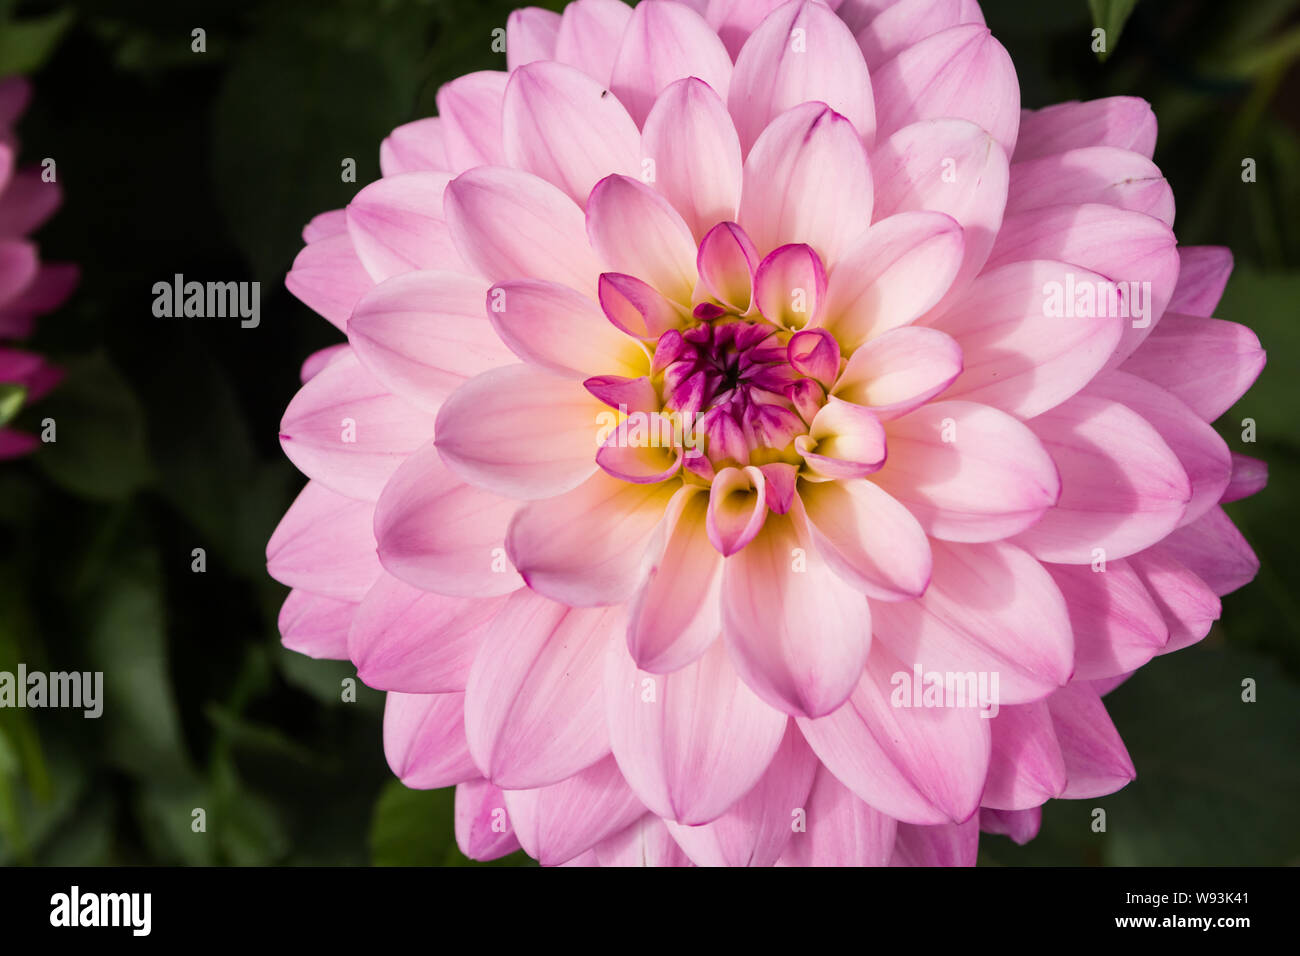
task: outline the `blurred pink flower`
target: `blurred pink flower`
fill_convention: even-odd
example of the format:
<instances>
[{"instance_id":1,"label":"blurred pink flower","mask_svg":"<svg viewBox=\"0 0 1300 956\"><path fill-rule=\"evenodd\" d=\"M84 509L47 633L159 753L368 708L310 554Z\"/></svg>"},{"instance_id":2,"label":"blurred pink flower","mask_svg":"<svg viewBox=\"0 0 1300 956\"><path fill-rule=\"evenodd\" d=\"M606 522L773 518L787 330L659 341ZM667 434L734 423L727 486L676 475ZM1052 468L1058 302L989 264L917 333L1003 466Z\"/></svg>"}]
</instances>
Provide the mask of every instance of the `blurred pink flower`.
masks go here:
<instances>
[{"instance_id":1,"label":"blurred pink flower","mask_svg":"<svg viewBox=\"0 0 1300 956\"><path fill-rule=\"evenodd\" d=\"M1100 697L1152 657L1204 638L1225 594L1252 579L1257 561L1219 505L1263 487L1263 463L1233 454L1209 424L1248 389L1264 359L1248 328L1211 317L1232 266L1227 249L1176 247L1171 190L1151 160L1157 124L1146 102L1119 97L1022 112L1013 65L970 0L703 2L576 0L562 14L522 9L508 20L508 71L471 73L441 88L437 116L400 127L381 146L382 179L308 225L287 286L349 338L309 361L281 426L284 451L311 480L268 543L270 573L293 588L279 621L286 646L314 656L352 660L368 685L389 692L383 738L391 768L412 788L456 786L456 836L468 856L489 859L521 847L544 864L973 864L981 828L1029 840L1046 799L1107 795L1135 774Z\"/></svg>"},{"instance_id":2,"label":"blurred pink flower","mask_svg":"<svg viewBox=\"0 0 1300 956\"><path fill-rule=\"evenodd\" d=\"M0 79L0 344L30 335L35 317L57 308L70 294L78 278L75 265L41 263L36 244L27 238L55 212L62 200L58 183L43 181L41 167L18 167L17 160L19 149L13 128L30 99L30 84L21 77ZM62 373L38 355L0 346L0 386L20 386L24 404L39 399L58 383ZM0 460L27 454L39 443L35 437L11 428L0 427Z\"/></svg>"}]
</instances>

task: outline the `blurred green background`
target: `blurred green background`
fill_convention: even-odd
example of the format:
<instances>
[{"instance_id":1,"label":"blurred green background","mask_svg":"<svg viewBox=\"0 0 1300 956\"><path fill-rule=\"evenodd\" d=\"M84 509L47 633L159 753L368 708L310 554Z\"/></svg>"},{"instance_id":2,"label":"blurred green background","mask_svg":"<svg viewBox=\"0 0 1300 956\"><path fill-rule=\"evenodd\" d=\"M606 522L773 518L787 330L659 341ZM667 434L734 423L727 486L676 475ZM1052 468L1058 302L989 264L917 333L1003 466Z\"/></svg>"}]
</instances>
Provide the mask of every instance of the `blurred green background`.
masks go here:
<instances>
[{"instance_id":1,"label":"blurred green background","mask_svg":"<svg viewBox=\"0 0 1300 956\"><path fill-rule=\"evenodd\" d=\"M67 384L22 416L58 419L58 440L32 459L0 468L0 669L104 670L110 705L96 722L72 712L0 709L0 863L465 864L452 839L451 791L411 792L392 780L381 753L381 695L362 687L355 704L339 700L348 665L313 661L280 648L275 621L285 590L264 573L264 543L303 480L280 453L276 430L305 356L339 336L285 291L282 281L310 216L345 204L359 186L378 177L377 144L394 125L433 113L437 86L469 70L504 67L490 40L514 4L493 0L67 0L0 3L0 74L30 73L37 95L20 131L27 161L55 157L66 195L64 209L39 235L45 257L80 263L83 283L70 305L41 322L32 345L67 366ZM986 1L986 20L1014 57L1026 107L1121 93L1150 99L1161 122L1156 159L1176 190L1180 242L1231 245L1238 264L1218 314L1254 327L1270 356L1260 383L1220 423L1231 447L1268 461L1269 489L1228 509L1263 560L1258 581L1224 601L1224 619L1200 646L1153 662L1107 700L1140 773L1137 781L1111 798L1048 805L1040 838L1022 849L1001 837L984 837L981 860L990 864L1276 864L1300 862L1300 604L1296 584L1300 435L1300 0ZM185 277L262 282L262 327L244 331L236 321L171 321L151 316L153 282ZM1093 18L1110 29L1105 62L1090 50ZM1240 703L1242 678L1257 679L1259 703ZM357 159L357 186L339 181L344 157ZM1258 443L1242 444L1239 421L1258 422ZM1092 807L1107 809L1108 832L1091 832ZM190 832L192 808L206 808L207 833ZM191 572L192 548L207 549L207 573ZM191 30L206 29L207 53L191 53ZM1242 182L1242 159L1257 160L1257 182Z\"/></svg>"}]
</instances>

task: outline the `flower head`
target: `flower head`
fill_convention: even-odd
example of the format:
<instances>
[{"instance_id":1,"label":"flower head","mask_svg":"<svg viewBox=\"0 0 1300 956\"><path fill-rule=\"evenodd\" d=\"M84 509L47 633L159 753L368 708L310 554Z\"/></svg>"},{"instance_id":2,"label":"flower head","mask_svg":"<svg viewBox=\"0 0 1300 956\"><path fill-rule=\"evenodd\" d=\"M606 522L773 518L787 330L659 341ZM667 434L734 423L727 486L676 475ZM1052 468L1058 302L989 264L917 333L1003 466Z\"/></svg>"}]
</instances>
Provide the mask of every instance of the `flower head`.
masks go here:
<instances>
[{"instance_id":1,"label":"flower head","mask_svg":"<svg viewBox=\"0 0 1300 956\"><path fill-rule=\"evenodd\" d=\"M288 287L347 334L348 342L311 358L281 427L285 452L312 479L267 546L271 573L293 588L280 619L285 644L313 655L352 659L364 681L389 693L383 738L391 766L410 787L457 786L457 835L467 855L489 859L521 846L543 863L764 864L973 863L980 828L1027 840L1046 799L1108 794L1134 774L1100 696L1153 656L1200 640L1218 613L1218 597L1253 577L1255 559L1218 504L1262 487L1262 464L1231 453L1209 424L1250 386L1264 359L1251 332L1210 315L1232 265L1226 250L1176 247L1171 190L1151 161L1156 123L1146 103L1121 97L1021 113L1015 70L973 3L704 2L576 0L561 15L525 8L508 21L508 71L469 74L441 88L438 117L400 127L380 147L384 178L308 226Z\"/></svg>"},{"instance_id":2,"label":"flower head","mask_svg":"<svg viewBox=\"0 0 1300 956\"><path fill-rule=\"evenodd\" d=\"M35 318L58 307L72 291L78 273L73 265L41 263L36 245L27 237L55 212L62 198L57 183L45 181L41 167L17 166L18 143L13 130L30 97L30 87L23 78L0 79L0 460L28 453L38 443L35 437L5 426L23 405L39 399L57 384L63 373L38 355L5 346L5 342L29 336Z\"/></svg>"}]
</instances>

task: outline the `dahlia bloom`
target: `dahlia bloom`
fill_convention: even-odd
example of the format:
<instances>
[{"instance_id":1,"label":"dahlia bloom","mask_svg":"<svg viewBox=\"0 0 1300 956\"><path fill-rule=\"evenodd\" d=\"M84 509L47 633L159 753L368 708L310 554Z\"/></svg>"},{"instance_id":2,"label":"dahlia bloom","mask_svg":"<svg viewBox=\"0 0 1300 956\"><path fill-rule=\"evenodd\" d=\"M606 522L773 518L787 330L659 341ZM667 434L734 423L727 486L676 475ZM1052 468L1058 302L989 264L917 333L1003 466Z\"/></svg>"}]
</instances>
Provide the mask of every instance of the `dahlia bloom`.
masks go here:
<instances>
[{"instance_id":1,"label":"dahlia bloom","mask_svg":"<svg viewBox=\"0 0 1300 956\"><path fill-rule=\"evenodd\" d=\"M53 214L62 200L57 182L44 183L40 167L20 168L15 165L19 147L13 130L30 97L30 86L23 78L0 79L0 343L28 336L36 316L57 308L72 291L78 271L72 265L41 263L36 244L26 238ZM9 404L0 409L0 426L16 410L12 405L38 400L58 383L62 373L38 355L0 345L0 385ZM35 437L8 427L0 427L0 460L29 453L39 442Z\"/></svg>"},{"instance_id":2,"label":"dahlia bloom","mask_svg":"<svg viewBox=\"0 0 1300 956\"><path fill-rule=\"evenodd\" d=\"M545 865L973 864L981 829L1029 840L1045 800L1107 795L1135 776L1101 696L1150 659L1204 638L1225 594L1252 579L1257 562L1219 505L1263 487L1263 463L1232 453L1210 424L1252 384L1264 357L1249 329L1211 316L1232 265L1224 248L1177 248L1171 190L1152 161L1156 122L1146 103L1122 97L1021 112L1015 69L971 0L707 2L576 0L560 15L529 8L509 18L507 71L467 74L440 89L437 116L400 127L380 146L383 178L308 225L287 286L346 335L348 342L311 357L280 429L285 454L311 479L268 543L269 571L292 589L279 620L285 645L313 656L352 660L366 684L388 692L383 741L392 770L411 788L456 786L456 837L467 856L487 860L521 848ZM938 674L973 680L965 701Z\"/></svg>"}]
</instances>

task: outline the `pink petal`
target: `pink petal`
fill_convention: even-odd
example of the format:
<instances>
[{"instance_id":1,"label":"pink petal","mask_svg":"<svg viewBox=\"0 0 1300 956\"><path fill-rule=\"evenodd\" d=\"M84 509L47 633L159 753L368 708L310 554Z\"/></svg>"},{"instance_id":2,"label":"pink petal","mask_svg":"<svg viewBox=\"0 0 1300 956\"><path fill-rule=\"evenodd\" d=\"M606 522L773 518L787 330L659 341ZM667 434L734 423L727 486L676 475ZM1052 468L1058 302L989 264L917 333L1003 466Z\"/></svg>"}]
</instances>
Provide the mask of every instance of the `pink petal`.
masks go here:
<instances>
[{"instance_id":1,"label":"pink petal","mask_svg":"<svg viewBox=\"0 0 1300 956\"><path fill-rule=\"evenodd\" d=\"M437 446L446 465L467 481L504 496L528 499L548 498L574 489L595 471L596 436L603 418L602 405L579 384L528 365L511 365L484 372L459 387L443 405L436 420Z\"/></svg>"},{"instance_id":2,"label":"pink petal","mask_svg":"<svg viewBox=\"0 0 1300 956\"><path fill-rule=\"evenodd\" d=\"M1003 811L981 808L979 818L979 825L982 832L1008 836L1019 845L1024 845L1037 836L1041 823L1041 808L1036 807L1022 811Z\"/></svg>"},{"instance_id":3,"label":"pink petal","mask_svg":"<svg viewBox=\"0 0 1300 956\"><path fill-rule=\"evenodd\" d=\"M1229 409L1252 385L1264 367L1266 356L1255 333L1244 325L1221 320L1166 313L1164 318L1138 350L1123 363L1122 369L1153 382L1172 393L1206 421L1213 421Z\"/></svg>"},{"instance_id":4,"label":"pink petal","mask_svg":"<svg viewBox=\"0 0 1300 956\"><path fill-rule=\"evenodd\" d=\"M759 256L747 234L734 222L720 222L705 235L699 248L697 266L702 286L718 300L739 313L749 311L752 296L754 276L759 264Z\"/></svg>"},{"instance_id":5,"label":"pink petal","mask_svg":"<svg viewBox=\"0 0 1300 956\"><path fill-rule=\"evenodd\" d=\"M1111 794L1124 786L1136 776L1131 760L1097 693L1085 683L1079 682L1057 691L1047 701L1065 764L1068 782L1062 796L1067 799L1091 798Z\"/></svg>"},{"instance_id":6,"label":"pink petal","mask_svg":"<svg viewBox=\"0 0 1300 956\"><path fill-rule=\"evenodd\" d=\"M1146 380L1125 372L1111 371L1100 376L1087 386L1089 394L1121 402L1140 415L1157 430L1183 467L1191 486L1191 499L1179 524L1184 526L1196 521L1218 503L1229 482L1232 467L1230 450L1218 433L1170 393Z\"/></svg>"},{"instance_id":7,"label":"pink petal","mask_svg":"<svg viewBox=\"0 0 1300 956\"><path fill-rule=\"evenodd\" d=\"M900 0L883 9L856 33L856 38L869 68L874 71L907 48L936 33L963 24L984 24L984 18L976 0Z\"/></svg>"},{"instance_id":8,"label":"pink petal","mask_svg":"<svg viewBox=\"0 0 1300 956\"><path fill-rule=\"evenodd\" d=\"M554 59L557 37L561 21L559 13L535 7L525 7L511 12L507 19L506 40L507 67L511 74L526 64L541 60Z\"/></svg>"},{"instance_id":9,"label":"pink petal","mask_svg":"<svg viewBox=\"0 0 1300 956\"><path fill-rule=\"evenodd\" d=\"M356 603L327 598L295 588L289 593L278 616L278 627L283 645L290 650L315 658L345 660L349 658L347 642L349 629L358 607Z\"/></svg>"},{"instance_id":10,"label":"pink petal","mask_svg":"<svg viewBox=\"0 0 1300 956\"><path fill-rule=\"evenodd\" d=\"M744 163L744 181L739 221L762 255L790 242L811 244L829 269L844 255L870 223L873 203L872 175L858 134L850 121L821 103L805 103L775 118L757 140ZM773 183L783 184L780 190L772 190Z\"/></svg>"},{"instance_id":11,"label":"pink petal","mask_svg":"<svg viewBox=\"0 0 1300 956\"><path fill-rule=\"evenodd\" d=\"M711 486L707 514L706 527L708 538L718 552L727 558L747 546L762 529L767 513L765 476L757 467L749 466L742 469L731 467L721 469L716 475Z\"/></svg>"},{"instance_id":12,"label":"pink petal","mask_svg":"<svg viewBox=\"0 0 1300 956\"><path fill-rule=\"evenodd\" d=\"M609 86L614 63L623 35L632 16L631 8L620 0L576 0L564 8L556 43L555 60L582 69L605 87Z\"/></svg>"},{"instance_id":13,"label":"pink petal","mask_svg":"<svg viewBox=\"0 0 1300 956\"><path fill-rule=\"evenodd\" d=\"M962 227L963 242L961 267L950 281L953 294L965 287L987 261L1001 225L1008 194L1009 170L1005 151L982 128L960 119L925 120L905 127L880 142L871 157L877 197L876 221L905 211L926 210L947 214ZM942 283L949 273L940 272Z\"/></svg>"},{"instance_id":14,"label":"pink petal","mask_svg":"<svg viewBox=\"0 0 1300 956\"><path fill-rule=\"evenodd\" d=\"M981 800L982 807L1011 811L1040 806L1049 799L1060 796L1066 786L1065 762L1054 732L1052 718L1045 700L1005 707L991 722L992 746L988 776Z\"/></svg>"},{"instance_id":15,"label":"pink petal","mask_svg":"<svg viewBox=\"0 0 1300 956\"><path fill-rule=\"evenodd\" d=\"M704 0L705 14L708 24L713 27L724 42L731 57L736 58L750 35L772 12L786 4L789 0Z\"/></svg>"},{"instance_id":16,"label":"pink petal","mask_svg":"<svg viewBox=\"0 0 1300 956\"><path fill-rule=\"evenodd\" d=\"M507 87L503 107L503 139L505 155L510 165L535 174L559 187L581 206L597 182L612 172L636 176L641 170L640 132L621 103L596 81L577 68L551 61L530 64L514 72Z\"/></svg>"},{"instance_id":17,"label":"pink petal","mask_svg":"<svg viewBox=\"0 0 1300 956\"><path fill-rule=\"evenodd\" d=\"M357 303L346 332L360 362L388 390L425 412L436 413L452 392L474 376L493 368L513 363L515 357L504 346L487 320L484 304L487 282L450 272L424 271L399 275L373 288Z\"/></svg>"},{"instance_id":18,"label":"pink petal","mask_svg":"<svg viewBox=\"0 0 1300 956\"><path fill-rule=\"evenodd\" d=\"M1061 476L1061 498L1036 526L1020 534L1016 541L1043 561L1072 564L1090 564L1098 557L1097 548L1105 559L1124 558L1155 543L1177 527L1191 498L1192 490L1182 465L1156 430L1135 412L1117 402L1082 393L1028 423L1053 458Z\"/></svg>"},{"instance_id":19,"label":"pink petal","mask_svg":"<svg viewBox=\"0 0 1300 956\"><path fill-rule=\"evenodd\" d=\"M347 652L363 682L376 689L414 694L437 694L464 691L471 663L488 626L507 598L454 598L419 590L390 575L382 575L357 608L347 639Z\"/></svg>"},{"instance_id":20,"label":"pink petal","mask_svg":"<svg viewBox=\"0 0 1300 956\"><path fill-rule=\"evenodd\" d=\"M1259 571L1259 561L1250 546L1221 507L1214 506L1194 522L1178 529L1158 544L1157 548L1171 555L1205 582L1216 595L1222 596L1237 590L1251 582Z\"/></svg>"},{"instance_id":21,"label":"pink petal","mask_svg":"<svg viewBox=\"0 0 1300 956\"><path fill-rule=\"evenodd\" d=\"M854 689L870 648L871 615L865 596L833 572L813 548L800 507L785 515L769 514L761 532L750 544L727 560L724 570L722 598L724 639L741 679L771 706L795 715L823 716L837 708ZM807 640L809 634L818 634L816 641Z\"/></svg>"},{"instance_id":22,"label":"pink petal","mask_svg":"<svg viewBox=\"0 0 1300 956\"><path fill-rule=\"evenodd\" d=\"M755 273L754 286L754 302L765 319L786 329L800 329L816 322L820 315L826 298L827 278L821 259L809 245L792 244L779 247L762 260Z\"/></svg>"},{"instance_id":23,"label":"pink petal","mask_svg":"<svg viewBox=\"0 0 1300 956\"><path fill-rule=\"evenodd\" d=\"M1178 282L1168 308L1172 312L1195 316L1211 316L1218 304L1233 268L1233 257L1231 251L1225 247L1205 246L1184 246L1179 248L1180 266Z\"/></svg>"},{"instance_id":24,"label":"pink petal","mask_svg":"<svg viewBox=\"0 0 1300 956\"><path fill-rule=\"evenodd\" d=\"M1164 313L1174 289L1179 267L1175 236L1165 223L1144 214L1097 204L1054 206L1007 215L986 267L991 268L1011 262L1035 259L1054 259L1094 272L1116 283L1126 283L1123 304L1128 306L1130 319L1125 325L1121 339L1109 363L1113 368L1131 354L1151 332ZM1141 305L1142 316L1138 319L1133 307Z\"/></svg>"},{"instance_id":25,"label":"pink petal","mask_svg":"<svg viewBox=\"0 0 1300 956\"><path fill-rule=\"evenodd\" d=\"M986 130L1008 155L1013 152L1017 139L1020 103L1019 84L1009 54L982 23L968 23L941 31L905 49L872 73L878 109L877 121L879 134L883 137L920 120L951 118L967 120Z\"/></svg>"},{"instance_id":26,"label":"pink petal","mask_svg":"<svg viewBox=\"0 0 1300 956\"><path fill-rule=\"evenodd\" d=\"M1169 551L1162 548L1151 548L1128 560L1163 616L1169 632L1168 640L1159 653L1168 653L1188 647L1204 638L1221 613L1221 602L1207 584Z\"/></svg>"},{"instance_id":27,"label":"pink petal","mask_svg":"<svg viewBox=\"0 0 1300 956\"><path fill-rule=\"evenodd\" d=\"M1064 597L1069 611L1075 646L1075 677L1082 680L1104 679L1133 671L1156 655L1167 641L1169 632L1162 615L1128 560L1108 560L1103 570L1095 570L1093 565L1044 565Z\"/></svg>"},{"instance_id":28,"label":"pink petal","mask_svg":"<svg viewBox=\"0 0 1300 956\"><path fill-rule=\"evenodd\" d=\"M698 78L690 77L673 83L660 94L645 121L642 143L643 154L654 163L652 184L680 213L696 240L700 240L716 223L735 220L739 206L742 180L742 156L739 141L726 106L714 90Z\"/></svg>"},{"instance_id":29,"label":"pink petal","mask_svg":"<svg viewBox=\"0 0 1300 956\"><path fill-rule=\"evenodd\" d=\"M610 742L624 776L643 803L657 815L689 825L704 824L719 817L758 782L779 748L787 726L787 717L760 701L740 680L728 662L726 650L718 642L694 662L671 674L654 676L638 670L623 646L610 647L604 682Z\"/></svg>"},{"instance_id":30,"label":"pink petal","mask_svg":"<svg viewBox=\"0 0 1300 956\"><path fill-rule=\"evenodd\" d=\"M505 532L519 503L462 481L445 466L436 446L431 441L409 457L395 473L376 504L374 527L380 560L389 573L419 590L460 597L490 597L511 593L524 583L505 555Z\"/></svg>"},{"instance_id":31,"label":"pink petal","mask_svg":"<svg viewBox=\"0 0 1300 956\"><path fill-rule=\"evenodd\" d=\"M459 784L456 788L454 810L454 822L457 844L463 854L473 860L486 861L496 859L517 851L521 848L507 814L503 790L481 778Z\"/></svg>"},{"instance_id":32,"label":"pink petal","mask_svg":"<svg viewBox=\"0 0 1300 956\"><path fill-rule=\"evenodd\" d=\"M732 71L731 59L717 35L698 14L682 4L655 0L636 4L612 69L611 88L639 124L644 122L659 94L675 81L691 76L697 77L709 85L721 97L726 97Z\"/></svg>"},{"instance_id":33,"label":"pink petal","mask_svg":"<svg viewBox=\"0 0 1300 956\"><path fill-rule=\"evenodd\" d=\"M807 512L812 538L819 553L837 574L871 597L889 601L914 598L922 594L930 581L931 565L930 544L920 525L907 509L875 485L867 481L805 482L799 493Z\"/></svg>"},{"instance_id":34,"label":"pink petal","mask_svg":"<svg viewBox=\"0 0 1300 956\"><path fill-rule=\"evenodd\" d=\"M518 838L526 852L544 866L554 866L569 861L611 836L622 831L645 814L645 808L626 783L613 756L607 756L571 777L552 785L536 789L506 791L504 797Z\"/></svg>"},{"instance_id":35,"label":"pink petal","mask_svg":"<svg viewBox=\"0 0 1300 956\"><path fill-rule=\"evenodd\" d=\"M949 335L935 329L918 327L902 327L888 331L854 351L831 391L832 396L844 401L869 407L879 420L887 421L908 413L943 392L963 371L963 351Z\"/></svg>"},{"instance_id":36,"label":"pink petal","mask_svg":"<svg viewBox=\"0 0 1300 956\"><path fill-rule=\"evenodd\" d=\"M478 772L467 748L464 719L464 695L459 693L441 694L417 694L389 693L386 698L383 726L384 752L390 767L406 786L415 789L437 789L477 778Z\"/></svg>"},{"instance_id":37,"label":"pink petal","mask_svg":"<svg viewBox=\"0 0 1300 956\"><path fill-rule=\"evenodd\" d=\"M595 863L602 867L666 867L691 866L690 860L672 839L663 822L652 814L646 814L628 828L598 844L594 851Z\"/></svg>"},{"instance_id":38,"label":"pink petal","mask_svg":"<svg viewBox=\"0 0 1300 956\"><path fill-rule=\"evenodd\" d=\"M591 244L609 271L629 274L643 280L663 295L680 303L689 303L697 277L695 260L697 248L690 229L668 200L643 183L625 176L616 175L600 180L588 201L587 228Z\"/></svg>"},{"instance_id":39,"label":"pink petal","mask_svg":"<svg viewBox=\"0 0 1300 956\"><path fill-rule=\"evenodd\" d=\"M509 76L505 71L482 71L463 75L439 88L436 99L438 114L441 119L447 157L451 170L462 170L477 166L501 164L504 160L501 129L502 104Z\"/></svg>"},{"instance_id":40,"label":"pink petal","mask_svg":"<svg viewBox=\"0 0 1300 956\"><path fill-rule=\"evenodd\" d=\"M566 286L555 283L531 279L499 283L488 294L488 316L501 339L517 355L526 361L562 375L586 378L596 373L606 373L635 378L649 371L649 361L645 349L614 326L594 301Z\"/></svg>"},{"instance_id":41,"label":"pink petal","mask_svg":"<svg viewBox=\"0 0 1300 956\"><path fill-rule=\"evenodd\" d=\"M1037 522L1059 499L1060 487L1056 466L1036 435L1024 423L990 407L962 401L932 402L886 425L889 461L870 479L911 510L928 534L951 541L983 541L1004 538Z\"/></svg>"},{"instance_id":42,"label":"pink petal","mask_svg":"<svg viewBox=\"0 0 1300 956\"><path fill-rule=\"evenodd\" d=\"M347 207L348 230L358 257L373 280L378 283L398 274L421 269L442 269L464 272L465 267L451 237L443 212L443 195L452 174L441 172L413 172L381 179L361 190Z\"/></svg>"},{"instance_id":43,"label":"pink petal","mask_svg":"<svg viewBox=\"0 0 1300 956\"><path fill-rule=\"evenodd\" d=\"M471 668L465 694L465 728L473 760L489 780L506 789L538 788L559 782L596 762L610 751L600 688L604 655L609 645L620 637L618 609L577 609L564 607L525 589L511 596L489 630Z\"/></svg>"},{"instance_id":44,"label":"pink petal","mask_svg":"<svg viewBox=\"0 0 1300 956\"><path fill-rule=\"evenodd\" d=\"M831 396L813 419L808 435L796 438L795 449L804 457L806 467L815 475L840 479L859 478L879 470L886 458L885 428L872 410Z\"/></svg>"},{"instance_id":45,"label":"pink petal","mask_svg":"<svg viewBox=\"0 0 1300 956\"><path fill-rule=\"evenodd\" d=\"M738 54L728 98L730 111L735 118L742 147L748 152L765 128L785 111L809 101L822 102L847 119L867 145L874 139L876 123L872 84L861 52L850 30L824 3L800 0L779 7L751 34Z\"/></svg>"},{"instance_id":46,"label":"pink petal","mask_svg":"<svg viewBox=\"0 0 1300 956\"><path fill-rule=\"evenodd\" d=\"M805 867L885 866L888 861L895 841L896 823L893 818L872 808L836 779L825 766L819 766L804 808L802 826L792 833L779 861L779 865Z\"/></svg>"},{"instance_id":47,"label":"pink petal","mask_svg":"<svg viewBox=\"0 0 1300 956\"><path fill-rule=\"evenodd\" d=\"M1232 451L1232 471L1229 484L1220 500L1224 503L1240 500L1251 496L1263 490L1268 480L1268 467L1265 462Z\"/></svg>"},{"instance_id":48,"label":"pink petal","mask_svg":"<svg viewBox=\"0 0 1300 956\"><path fill-rule=\"evenodd\" d=\"M940 313L921 320L927 325L947 333L961 345L963 373L944 396L988 404L1022 418L1031 418L1063 402L1087 385L1109 360L1124 333L1125 320L1100 308L1092 314L1072 315L1073 290L1083 285L1096 290L1103 277L1061 262L1040 260L1013 263L983 272L970 286L968 293ZM1058 290L1061 310L1049 311L1049 288Z\"/></svg>"},{"instance_id":49,"label":"pink petal","mask_svg":"<svg viewBox=\"0 0 1300 956\"><path fill-rule=\"evenodd\" d=\"M1022 112L1020 134L1014 159L1019 162L1083 147L1108 146L1129 150L1151 158L1156 140L1156 120L1149 103L1136 97L1111 97L1091 101L1062 103L1039 110L1027 110Z\"/></svg>"},{"instance_id":50,"label":"pink petal","mask_svg":"<svg viewBox=\"0 0 1300 956\"><path fill-rule=\"evenodd\" d=\"M796 813L805 806L819 763L793 722L789 722L779 748L760 780L724 814L711 823L693 827L666 820L668 831L698 866L772 866L791 840Z\"/></svg>"},{"instance_id":51,"label":"pink petal","mask_svg":"<svg viewBox=\"0 0 1300 956\"><path fill-rule=\"evenodd\" d=\"M355 304L374 284L358 258L351 239L347 234L340 234L308 244L297 256L285 280L286 288L303 303L344 331Z\"/></svg>"},{"instance_id":52,"label":"pink petal","mask_svg":"<svg viewBox=\"0 0 1300 956\"><path fill-rule=\"evenodd\" d=\"M589 295L594 295L600 268L586 240L583 211L558 188L529 173L519 170L485 166L464 172L448 186L443 204L453 239L464 260L493 282L528 277L561 282Z\"/></svg>"},{"instance_id":53,"label":"pink petal","mask_svg":"<svg viewBox=\"0 0 1300 956\"><path fill-rule=\"evenodd\" d=\"M859 345L875 336L911 322L935 306L946 293L963 259L964 242L962 228L950 217L940 212L914 211L895 214L875 223L860 237L829 276L826 308L822 324L837 337L845 351L851 354Z\"/></svg>"},{"instance_id":54,"label":"pink petal","mask_svg":"<svg viewBox=\"0 0 1300 956\"><path fill-rule=\"evenodd\" d=\"M881 646L874 647L865 672L845 706L818 720L799 719L800 730L828 769L858 796L879 811L904 823L935 824L966 820L976 811L990 756L989 720L983 719L976 708L903 708L892 705L891 675L911 676L911 670Z\"/></svg>"},{"instance_id":55,"label":"pink petal","mask_svg":"<svg viewBox=\"0 0 1300 956\"><path fill-rule=\"evenodd\" d=\"M509 555L530 587L558 601L578 606L621 604L631 598L646 570L651 536L663 518L670 499L680 483L639 484L626 482L598 472L577 488L559 496L523 506L515 516L508 531L506 545Z\"/></svg>"},{"instance_id":56,"label":"pink petal","mask_svg":"<svg viewBox=\"0 0 1300 956\"><path fill-rule=\"evenodd\" d=\"M1172 189L1156 165L1148 158L1136 152L1107 146L1094 146L1075 149L1013 164L1007 208L1009 214L1061 204L1099 203L1146 214L1172 226L1175 208Z\"/></svg>"},{"instance_id":57,"label":"pink petal","mask_svg":"<svg viewBox=\"0 0 1300 956\"><path fill-rule=\"evenodd\" d=\"M875 637L905 664L935 671L987 674L994 699L977 705L1017 704L1039 699L1067 682L1073 670L1073 638L1065 601L1051 577L1031 555L1008 543L963 544L932 541L933 567L929 588L916 601L874 604Z\"/></svg>"},{"instance_id":58,"label":"pink petal","mask_svg":"<svg viewBox=\"0 0 1300 956\"><path fill-rule=\"evenodd\" d=\"M720 633L721 556L708 539L706 520L709 497L702 489L683 486L669 504L665 521L665 545L631 604L627 637L628 648L638 668L653 673L672 673L699 657Z\"/></svg>"},{"instance_id":59,"label":"pink petal","mask_svg":"<svg viewBox=\"0 0 1300 956\"><path fill-rule=\"evenodd\" d=\"M976 815L964 822L922 826L904 823L898 825L895 845L889 866L952 867L975 867L977 858L979 837L979 820Z\"/></svg>"},{"instance_id":60,"label":"pink petal","mask_svg":"<svg viewBox=\"0 0 1300 956\"><path fill-rule=\"evenodd\" d=\"M434 417L397 398L362 368L356 355L339 358L302 386L285 411L280 427L280 440L285 453L300 470L332 490L348 497L376 500L397 467L433 434Z\"/></svg>"},{"instance_id":61,"label":"pink petal","mask_svg":"<svg viewBox=\"0 0 1300 956\"><path fill-rule=\"evenodd\" d=\"M277 581L321 596L354 603L360 602L381 572L372 531L374 503L344 498L312 480L307 484L286 512L267 544L268 573Z\"/></svg>"},{"instance_id":62,"label":"pink petal","mask_svg":"<svg viewBox=\"0 0 1300 956\"><path fill-rule=\"evenodd\" d=\"M462 170L453 169L448 159L442 118L431 117L404 124L396 128L382 141L380 149L380 165L384 177L419 171L439 171L458 172Z\"/></svg>"}]
</instances>

